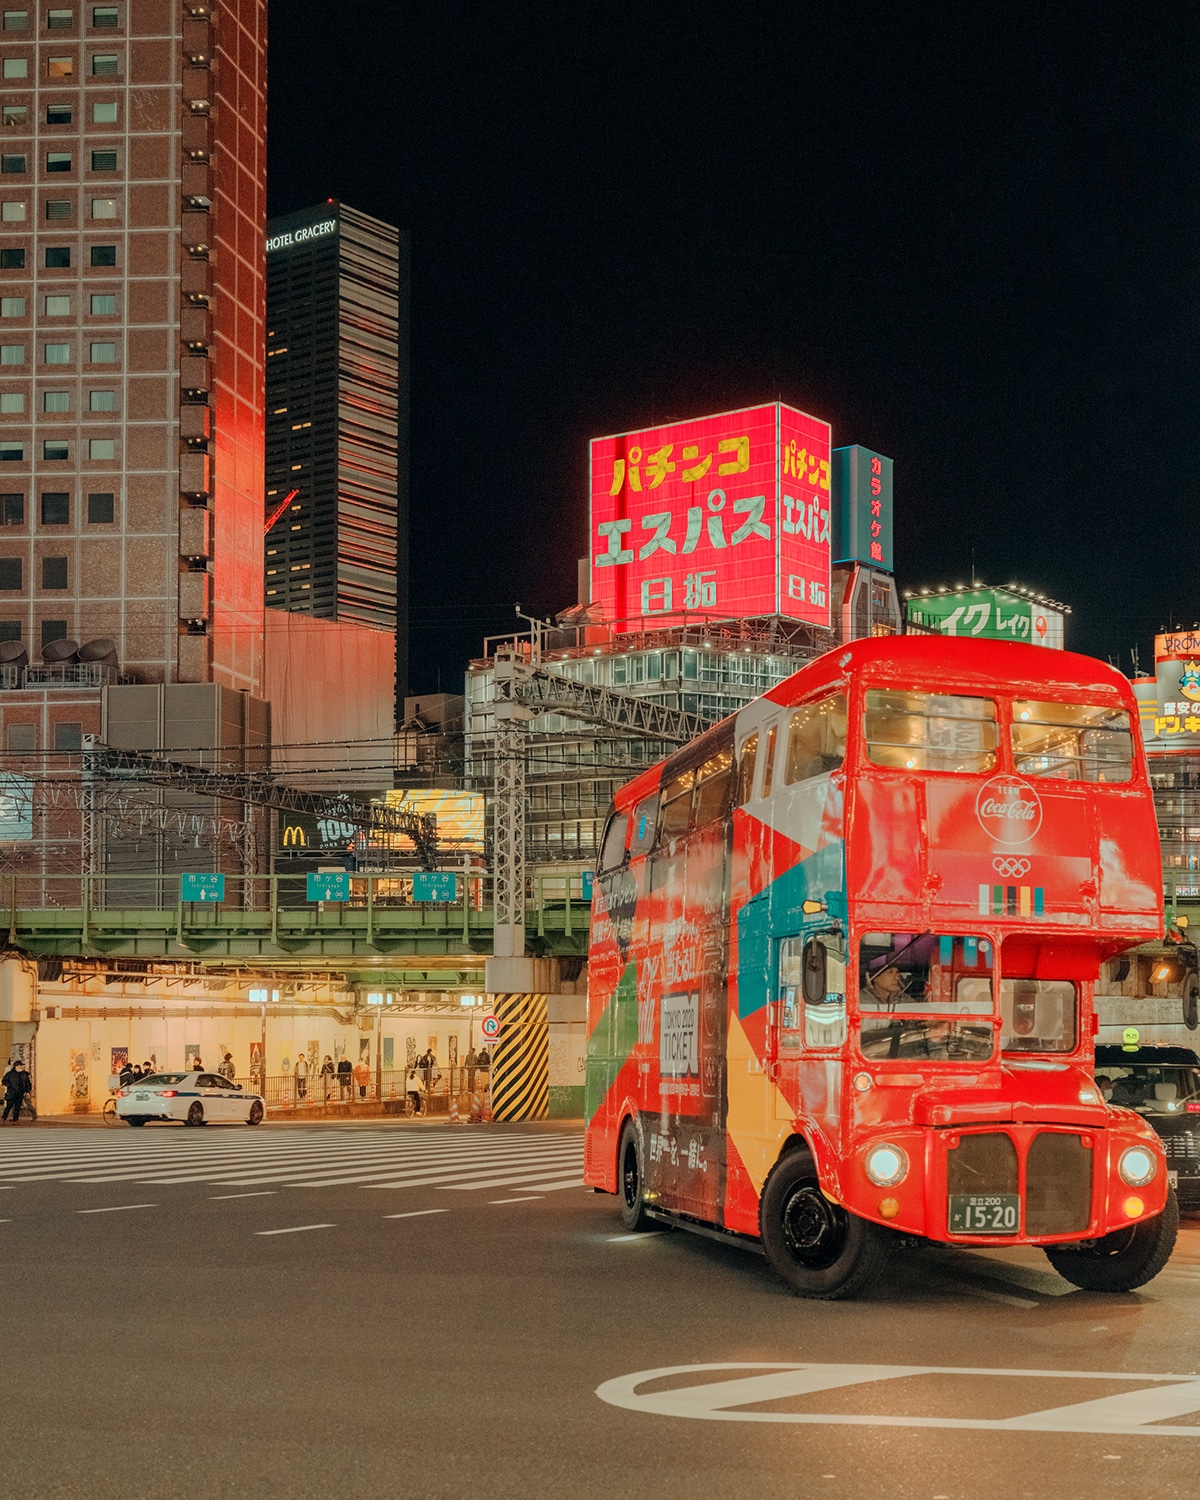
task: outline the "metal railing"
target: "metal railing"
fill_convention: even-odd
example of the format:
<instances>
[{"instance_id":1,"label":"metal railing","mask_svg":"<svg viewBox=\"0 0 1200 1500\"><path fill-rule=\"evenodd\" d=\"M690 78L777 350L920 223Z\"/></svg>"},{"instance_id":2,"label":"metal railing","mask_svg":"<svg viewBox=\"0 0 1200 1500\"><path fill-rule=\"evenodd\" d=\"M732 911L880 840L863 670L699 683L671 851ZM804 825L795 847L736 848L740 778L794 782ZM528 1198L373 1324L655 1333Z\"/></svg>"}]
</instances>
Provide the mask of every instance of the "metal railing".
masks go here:
<instances>
[{"instance_id":1,"label":"metal railing","mask_svg":"<svg viewBox=\"0 0 1200 1500\"><path fill-rule=\"evenodd\" d=\"M448 1115L452 1098L457 1100L460 1112L468 1112L472 1095L486 1088L490 1072L486 1066L458 1064L437 1065L429 1079L426 1068L377 1070L372 1066L366 1079L361 1074L312 1072L303 1080L293 1074L269 1075L261 1082L257 1074L236 1079L245 1090L264 1094L268 1113L311 1109L324 1110L344 1106L395 1106L386 1112L409 1116Z\"/></svg>"}]
</instances>

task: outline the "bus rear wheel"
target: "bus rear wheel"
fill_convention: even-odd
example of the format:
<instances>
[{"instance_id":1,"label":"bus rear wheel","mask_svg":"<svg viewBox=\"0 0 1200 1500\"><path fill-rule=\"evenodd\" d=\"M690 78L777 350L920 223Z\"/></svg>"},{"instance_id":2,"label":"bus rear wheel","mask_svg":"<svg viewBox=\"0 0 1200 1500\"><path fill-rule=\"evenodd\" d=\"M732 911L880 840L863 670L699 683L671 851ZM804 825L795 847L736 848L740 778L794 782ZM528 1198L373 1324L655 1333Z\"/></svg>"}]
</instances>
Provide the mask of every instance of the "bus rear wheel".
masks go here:
<instances>
[{"instance_id":1,"label":"bus rear wheel","mask_svg":"<svg viewBox=\"0 0 1200 1500\"><path fill-rule=\"evenodd\" d=\"M1166 1207L1161 1215L1107 1235L1085 1249L1062 1245L1044 1246L1044 1252L1054 1269L1065 1279L1083 1290L1113 1293L1132 1291L1153 1279L1167 1264L1175 1245L1179 1222L1179 1210L1175 1192L1170 1190Z\"/></svg>"},{"instance_id":2,"label":"bus rear wheel","mask_svg":"<svg viewBox=\"0 0 1200 1500\"><path fill-rule=\"evenodd\" d=\"M649 1228L650 1220L645 1208L644 1187L644 1176L637 1130L632 1120L627 1120L622 1131L618 1157L618 1191L621 1201L621 1216L625 1228L631 1232L637 1232Z\"/></svg>"},{"instance_id":3,"label":"bus rear wheel","mask_svg":"<svg viewBox=\"0 0 1200 1500\"><path fill-rule=\"evenodd\" d=\"M853 1297L867 1288L883 1270L888 1255L884 1231L829 1201L821 1192L814 1164L807 1151L797 1150L784 1157L775 1167L765 1185L760 1204L760 1233L769 1261L781 1278L799 1295L824 1301Z\"/></svg>"}]
</instances>

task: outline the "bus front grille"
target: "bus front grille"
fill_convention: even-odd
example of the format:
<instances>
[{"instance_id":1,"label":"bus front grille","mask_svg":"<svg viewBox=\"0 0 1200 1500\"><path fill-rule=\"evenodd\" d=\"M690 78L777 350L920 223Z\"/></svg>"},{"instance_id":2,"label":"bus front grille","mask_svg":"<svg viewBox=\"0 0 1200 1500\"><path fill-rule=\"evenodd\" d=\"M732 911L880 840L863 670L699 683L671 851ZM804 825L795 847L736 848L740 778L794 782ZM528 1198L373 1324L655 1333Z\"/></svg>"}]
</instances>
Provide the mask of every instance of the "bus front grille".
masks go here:
<instances>
[{"instance_id":1,"label":"bus front grille","mask_svg":"<svg viewBox=\"0 0 1200 1500\"><path fill-rule=\"evenodd\" d=\"M1079 1135L1044 1131L1034 1138L1026 1161L1026 1190L1025 1231L1030 1236L1062 1234L1087 1230L1091 1217L1093 1174L1093 1152Z\"/></svg>"},{"instance_id":2,"label":"bus front grille","mask_svg":"<svg viewBox=\"0 0 1200 1500\"><path fill-rule=\"evenodd\" d=\"M1011 1138L1005 1133L981 1133L961 1136L958 1146L948 1152L948 1193L952 1196L959 1195L1000 1194L1015 1195L1018 1191L1018 1165L1016 1148Z\"/></svg>"}]
</instances>

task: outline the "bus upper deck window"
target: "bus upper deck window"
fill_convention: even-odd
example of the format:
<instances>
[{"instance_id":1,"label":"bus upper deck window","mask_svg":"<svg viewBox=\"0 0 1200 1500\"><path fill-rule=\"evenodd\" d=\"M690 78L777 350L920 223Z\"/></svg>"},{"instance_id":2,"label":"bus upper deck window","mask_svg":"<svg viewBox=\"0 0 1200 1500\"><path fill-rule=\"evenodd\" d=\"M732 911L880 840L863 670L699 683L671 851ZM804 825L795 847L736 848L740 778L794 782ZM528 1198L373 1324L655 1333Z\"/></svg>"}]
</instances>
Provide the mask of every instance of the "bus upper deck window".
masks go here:
<instances>
[{"instance_id":1,"label":"bus upper deck window","mask_svg":"<svg viewBox=\"0 0 1200 1500\"><path fill-rule=\"evenodd\" d=\"M764 750L764 765L761 794L764 799L772 793L773 776L778 726L772 724L768 730Z\"/></svg>"},{"instance_id":2,"label":"bus upper deck window","mask_svg":"<svg viewBox=\"0 0 1200 1500\"><path fill-rule=\"evenodd\" d=\"M719 752L701 765L696 772L693 826L699 828L722 817L728 812L732 775L733 756L731 748Z\"/></svg>"},{"instance_id":3,"label":"bus upper deck window","mask_svg":"<svg viewBox=\"0 0 1200 1500\"><path fill-rule=\"evenodd\" d=\"M754 732L742 742L739 753L736 806L744 806L749 802L753 794L755 768L757 759L758 733Z\"/></svg>"},{"instance_id":4,"label":"bus upper deck window","mask_svg":"<svg viewBox=\"0 0 1200 1500\"><path fill-rule=\"evenodd\" d=\"M1133 772L1133 745L1129 714L1119 707L1019 700L1013 703L1012 744L1016 770L1031 776L1090 782L1129 782Z\"/></svg>"},{"instance_id":5,"label":"bus upper deck window","mask_svg":"<svg viewBox=\"0 0 1200 1500\"><path fill-rule=\"evenodd\" d=\"M866 692L866 739L869 759L875 764L900 769L968 773L992 771L997 763L996 703L990 698L887 689Z\"/></svg>"},{"instance_id":6,"label":"bus upper deck window","mask_svg":"<svg viewBox=\"0 0 1200 1500\"><path fill-rule=\"evenodd\" d=\"M632 834L630 840L630 852L634 855L647 853L654 845L658 823L659 797L657 793L642 800L634 809Z\"/></svg>"},{"instance_id":7,"label":"bus upper deck window","mask_svg":"<svg viewBox=\"0 0 1200 1500\"><path fill-rule=\"evenodd\" d=\"M847 705L845 696L839 693L801 707L791 714L784 778L785 784L791 784L827 773L840 767L844 760L847 729Z\"/></svg>"},{"instance_id":8,"label":"bus upper deck window","mask_svg":"<svg viewBox=\"0 0 1200 1500\"><path fill-rule=\"evenodd\" d=\"M690 769L684 771L665 787L662 794L661 832L664 841L687 833L690 825L692 794L695 772Z\"/></svg>"},{"instance_id":9,"label":"bus upper deck window","mask_svg":"<svg viewBox=\"0 0 1200 1500\"><path fill-rule=\"evenodd\" d=\"M614 813L610 820L604 835L599 866L601 873L618 868L624 860L626 839L628 828L628 816L623 813Z\"/></svg>"}]
</instances>

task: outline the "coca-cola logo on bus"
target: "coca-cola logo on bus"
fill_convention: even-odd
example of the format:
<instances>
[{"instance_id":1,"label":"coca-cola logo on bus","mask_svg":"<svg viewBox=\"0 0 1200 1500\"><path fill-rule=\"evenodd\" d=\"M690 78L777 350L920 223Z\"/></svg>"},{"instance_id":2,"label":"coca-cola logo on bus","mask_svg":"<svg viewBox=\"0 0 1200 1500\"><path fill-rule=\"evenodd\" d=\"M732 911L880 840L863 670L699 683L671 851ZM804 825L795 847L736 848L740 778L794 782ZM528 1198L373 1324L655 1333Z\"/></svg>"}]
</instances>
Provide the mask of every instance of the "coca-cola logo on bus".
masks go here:
<instances>
[{"instance_id":1,"label":"coca-cola logo on bus","mask_svg":"<svg viewBox=\"0 0 1200 1500\"><path fill-rule=\"evenodd\" d=\"M1028 843L1039 831L1043 813L1041 801L1037 791L1031 784L1014 775L997 775L984 784L976 798L976 814L984 833L995 843L1011 847Z\"/></svg>"}]
</instances>

